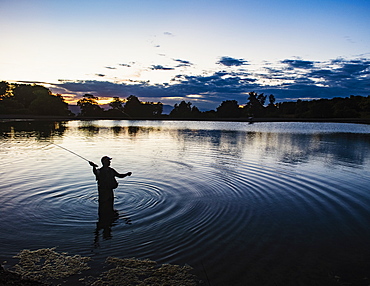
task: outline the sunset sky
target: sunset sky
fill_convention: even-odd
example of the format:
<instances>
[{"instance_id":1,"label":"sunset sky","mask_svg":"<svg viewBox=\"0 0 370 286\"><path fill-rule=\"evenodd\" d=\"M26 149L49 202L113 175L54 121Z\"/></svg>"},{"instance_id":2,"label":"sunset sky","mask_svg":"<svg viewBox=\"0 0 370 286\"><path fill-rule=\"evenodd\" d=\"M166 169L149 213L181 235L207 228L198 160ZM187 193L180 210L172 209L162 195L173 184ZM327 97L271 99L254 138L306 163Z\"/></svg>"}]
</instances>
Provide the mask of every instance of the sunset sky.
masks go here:
<instances>
[{"instance_id":1,"label":"sunset sky","mask_svg":"<svg viewBox=\"0 0 370 286\"><path fill-rule=\"evenodd\" d=\"M184 1L154 0L108 0L102 1L86 0L0 0L0 81L34 83L39 83L62 95L73 104L85 93L93 94L103 99L115 96L125 98L132 94L138 96L141 101L160 101L165 104L173 105L183 100L190 101L201 109L215 109L223 100L234 99L243 105L247 100L248 92L253 91L274 94L278 101L304 99L342 97L353 95L370 96L370 0L312 0L308 1L286 0L233 1L209 0Z\"/></svg>"}]
</instances>

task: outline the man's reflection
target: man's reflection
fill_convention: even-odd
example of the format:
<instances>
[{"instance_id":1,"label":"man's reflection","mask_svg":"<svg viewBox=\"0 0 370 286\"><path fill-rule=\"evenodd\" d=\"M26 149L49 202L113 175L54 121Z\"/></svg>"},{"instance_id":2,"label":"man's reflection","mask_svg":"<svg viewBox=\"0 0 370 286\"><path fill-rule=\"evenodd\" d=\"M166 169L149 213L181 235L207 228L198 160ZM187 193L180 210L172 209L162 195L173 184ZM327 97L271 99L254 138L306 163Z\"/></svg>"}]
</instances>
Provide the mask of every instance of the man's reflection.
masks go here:
<instances>
[{"instance_id":1,"label":"man's reflection","mask_svg":"<svg viewBox=\"0 0 370 286\"><path fill-rule=\"evenodd\" d=\"M99 210L98 212L99 216L98 220L96 224L95 234L94 245L97 249L100 245L99 242L100 238L100 234L102 230L102 236L104 240L107 240L112 238L112 227L117 224L118 224L118 219L122 219L126 222L124 223L131 225L132 223L130 218L126 216L120 215L118 211L114 209L113 209L112 205L101 203L99 203Z\"/></svg>"},{"instance_id":2,"label":"man's reflection","mask_svg":"<svg viewBox=\"0 0 370 286\"><path fill-rule=\"evenodd\" d=\"M112 238L111 230L112 226L116 224L119 217L119 215L118 211L111 208L105 204L99 203L99 218L96 224L95 237L95 246L99 246L99 240L100 232L102 229L102 233L103 239L108 239Z\"/></svg>"}]
</instances>

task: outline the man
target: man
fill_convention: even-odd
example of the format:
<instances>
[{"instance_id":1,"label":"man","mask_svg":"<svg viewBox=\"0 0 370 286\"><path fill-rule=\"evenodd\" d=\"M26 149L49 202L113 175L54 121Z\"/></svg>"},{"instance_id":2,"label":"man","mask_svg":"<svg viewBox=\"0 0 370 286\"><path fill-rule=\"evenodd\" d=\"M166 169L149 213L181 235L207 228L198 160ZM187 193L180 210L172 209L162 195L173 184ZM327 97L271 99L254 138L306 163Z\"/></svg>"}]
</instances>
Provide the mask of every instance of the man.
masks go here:
<instances>
[{"instance_id":1,"label":"man","mask_svg":"<svg viewBox=\"0 0 370 286\"><path fill-rule=\"evenodd\" d=\"M99 202L99 215L111 213L114 213L113 202L114 204L114 198L113 189L116 189L118 187L118 183L115 177L122 178L127 176L131 176L132 173L130 172L123 174L118 173L117 171L110 167L112 157L105 156L101 158L102 167L98 169L96 164L90 161L89 160L89 164L93 167L93 172L95 175L98 184Z\"/></svg>"}]
</instances>

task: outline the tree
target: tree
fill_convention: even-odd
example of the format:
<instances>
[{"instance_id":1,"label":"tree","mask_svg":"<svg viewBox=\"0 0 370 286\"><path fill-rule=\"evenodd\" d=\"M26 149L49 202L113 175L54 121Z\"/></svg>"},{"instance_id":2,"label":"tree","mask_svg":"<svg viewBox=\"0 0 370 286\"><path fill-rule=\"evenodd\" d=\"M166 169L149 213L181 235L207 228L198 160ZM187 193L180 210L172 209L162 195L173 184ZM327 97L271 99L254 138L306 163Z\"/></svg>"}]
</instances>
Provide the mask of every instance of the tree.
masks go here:
<instances>
[{"instance_id":1,"label":"tree","mask_svg":"<svg viewBox=\"0 0 370 286\"><path fill-rule=\"evenodd\" d=\"M260 117L260 116L264 115L264 105L266 98L263 93L258 95L256 92L249 92L248 95L249 95L247 104L245 106L243 111L243 115L246 116Z\"/></svg>"},{"instance_id":2,"label":"tree","mask_svg":"<svg viewBox=\"0 0 370 286\"><path fill-rule=\"evenodd\" d=\"M118 97L113 97L113 99L109 104L109 106L112 108L106 111L105 110L105 115L109 117L125 117L123 103L124 105L124 100L122 100Z\"/></svg>"},{"instance_id":3,"label":"tree","mask_svg":"<svg viewBox=\"0 0 370 286\"><path fill-rule=\"evenodd\" d=\"M7 82L3 81L1 81L0 84L0 98L4 97L6 94L9 88L9 84Z\"/></svg>"},{"instance_id":4,"label":"tree","mask_svg":"<svg viewBox=\"0 0 370 286\"><path fill-rule=\"evenodd\" d=\"M257 99L260 103L262 107L264 106L267 96L264 95L264 93L262 93L258 95L257 98Z\"/></svg>"},{"instance_id":5,"label":"tree","mask_svg":"<svg viewBox=\"0 0 370 286\"><path fill-rule=\"evenodd\" d=\"M38 85L15 84L13 89L12 91L13 95L13 99L19 102L23 107L23 108L28 109L31 103L37 98L38 94L42 93L46 93L51 94L50 90L42 86Z\"/></svg>"},{"instance_id":6,"label":"tree","mask_svg":"<svg viewBox=\"0 0 370 286\"><path fill-rule=\"evenodd\" d=\"M137 97L133 95L130 95L127 99L127 101L124 106L124 112L130 116L131 117L138 117L142 116L141 107L141 103Z\"/></svg>"},{"instance_id":7,"label":"tree","mask_svg":"<svg viewBox=\"0 0 370 286\"><path fill-rule=\"evenodd\" d=\"M113 99L109 104L109 105L112 109L117 110L123 112L124 108L123 107L124 101L122 100L118 97L113 97Z\"/></svg>"},{"instance_id":8,"label":"tree","mask_svg":"<svg viewBox=\"0 0 370 286\"><path fill-rule=\"evenodd\" d=\"M269 106L275 106L275 102L276 100L274 95L272 94L270 94L269 97Z\"/></svg>"},{"instance_id":9,"label":"tree","mask_svg":"<svg viewBox=\"0 0 370 286\"><path fill-rule=\"evenodd\" d=\"M137 118L141 117L142 118L150 118L157 117L161 115L163 111L163 104L159 102L158 103L150 102L141 102L136 96L132 95L130 95L127 99L123 109L125 114L131 117Z\"/></svg>"},{"instance_id":10,"label":"tree","mask_svg":"<svg viewBox=\"0 0 370 286\"><path fill-rule=\"evenodd\" d=\"M142 105L142 113L144 117L156 117L161 115L163 111L163 104L159 102L158 103L150 102L144 102L146 103L141 103Z\"/></svg>"},{"instance_id":11,"label":"tree","mask_svg":"<svg viewBox=\"0 0 370 286\"><path fill-rule=\"evenodd\" d=\"M29 109L32 114L39 115L50 115L59 116L70 115L68 108L68 104L64 100L64 98L60 95L53 95L49 93L44 90L39 90L35 92L37 98L30 103Z\"/></svg>"},{"instance_id":12,"label":"tree","mask_svg":"<svg viewBox=\"0 0 370 286\"><path fill-rule=\"evenodd\" d=\"M103 114L103 109L99 106L97 102L99 98L94 96L94 95L89 94L85 94L82 99L80 99L77 103L81 110L81 116L85 117L102 116Z\"/></svg>"},{"instance_id":13,"label":"tree","mask_svg":"<svg viewBox=\"0 0 370 286\"><path fill-rule=\"evenodd\" d=\"M223 101L219 107L217 107L217 116L221 118L239 118L241 113L241 110L237 101L235 100L225 100L227 101Z\"/></svg>"},{"instance_id":14,"label":"tree","mask_svg":"<svg viewBox=\"0 0 370 286\"><path fill-rule=\"evenodd\" d=\"M170 113L170 117L179 118L190 118L192 114L192 106L191 108L192 103L190 102L181 101L180 104L176 104L175 103L174 108Z\"/></svg>"},{"instance_id":15,"label":"tree","mask_svg":"<svg viewBox=\"0 0 370 286\"><path fill-rule=\"evenodd\" d=\"M266 113L266 117L277 117L278 115L277 108L275 104L276 99L275 99L274 95L270 94L269 97L269 103L265 109Z\"/></svg>"},{"instance_id":16,"label":"tree","mask_svg":"<svg viewBox=\"0 0 370 286\"><path fill-rule=\"evenodd\" d=\"M58 115L69 116L68 104L66 103L61 95L53 95L50 90L42 86L38 85L15 84L11 85L6 82L0 82L0 113L7 114L23 114L46 115Z\"/></svg>"},{"instance_id":17,"label":"tree","mask_svg":"<svg viewBox=\"0 0 370 286\"><path fill-rule=\"evenodd\" d=\"M202 112L195 106L193 106L191 112L192 116L191 114L192 118L198 118L202 117Z\"/></svg>"}]
</instances>

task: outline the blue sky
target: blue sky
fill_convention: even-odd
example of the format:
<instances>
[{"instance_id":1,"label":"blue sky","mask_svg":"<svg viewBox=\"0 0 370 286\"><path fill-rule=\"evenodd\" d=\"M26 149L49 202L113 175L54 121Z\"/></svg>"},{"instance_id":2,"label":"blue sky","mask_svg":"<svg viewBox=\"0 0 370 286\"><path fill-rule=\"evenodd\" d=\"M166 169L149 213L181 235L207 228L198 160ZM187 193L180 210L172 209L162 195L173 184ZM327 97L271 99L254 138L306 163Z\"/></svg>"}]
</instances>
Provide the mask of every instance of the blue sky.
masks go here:
<instances>
[{"instance_id":1,"label":"blue sky","mask_svg":"<svg viewBox=\"0 0 370 286\"><path fill-rule=\"evenodd\" d=\"M91 93L105 100L113 96L126 97L132 94L144 101L158 101L172 105L183 100L190 101L201 109L215 109L223 100L234 99L243 105L247 100L247 93L253 91L274 94L278 101L304 99L341 97L352 95L370 95L370 0L275 1L271 0L245 1L166 1L140 1L108 0L104 1L0 0L0 80L43 83L54 92L62 94L68 101L75 102L85 93Z\"/></svg>"}]
</instances>

